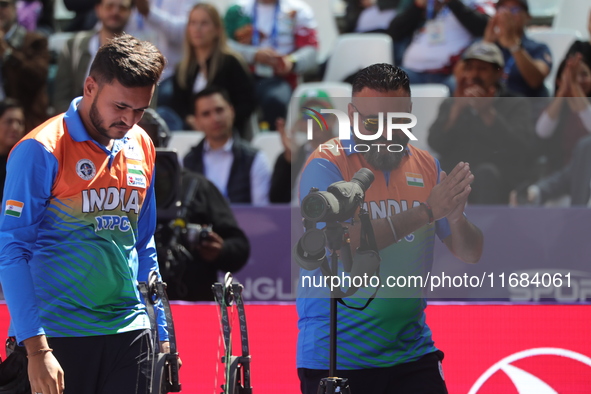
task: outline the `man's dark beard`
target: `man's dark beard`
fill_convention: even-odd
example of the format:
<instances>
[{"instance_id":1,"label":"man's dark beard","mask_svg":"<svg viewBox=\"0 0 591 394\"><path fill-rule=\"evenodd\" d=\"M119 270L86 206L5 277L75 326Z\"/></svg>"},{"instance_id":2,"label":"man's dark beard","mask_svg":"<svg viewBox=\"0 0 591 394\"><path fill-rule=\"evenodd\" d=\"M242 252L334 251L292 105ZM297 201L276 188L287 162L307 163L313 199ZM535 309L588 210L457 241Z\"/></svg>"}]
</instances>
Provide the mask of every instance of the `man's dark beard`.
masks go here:
<instances>
[{"instance_id":1,"label":"man's dark beard","mask_svg":"<svg viewBox=\"0 0 591 394\"><path fill-rule=\"evenodd\" d=\"M388 172L397 169L400 165L402 160L406 154L406 149L409 139L406 135L401 136L393 135L391 142L383 138L371 142L369 151L362 153L367 162L376 169ZM405 149L401 152L388 152L387 147L392 144L402 145ZM379 148L379 152L377 146L372 146L372 144L383 144ZM357 140L357 143L364 143L363 141ZM399 150L399 147L396 147L392 150Z\"/></svg>"},{"instance_id":2,"label":"man's dark beard","mask_svg":"<svg viewBox=\"0 0 591 394\"><path fill-rule=\"evenodd\" d=\"M103 136L110 139L108 135L108 131L103 126L103 119L98 110L96 104L98 94L93 101L90 108L89 114L90 120L92 124L99 133Z\"/></svg>"},{"instance_id":3,"label":"man's dark beard","mask_svg":"<svg viewBox=\"0 0 591 394\"><path fill-rule=\"evenodd\" d=\"M114 139L108 135L108 131L103 125L104 120L100 114L97 108L96 103L98 97L98 93L91 105L89 113L90 120L93 125L100 135L109 139ZM117 122L110 125L110 127L121 126L128 126L123 122Z\"/></svg>"}]
</instances>

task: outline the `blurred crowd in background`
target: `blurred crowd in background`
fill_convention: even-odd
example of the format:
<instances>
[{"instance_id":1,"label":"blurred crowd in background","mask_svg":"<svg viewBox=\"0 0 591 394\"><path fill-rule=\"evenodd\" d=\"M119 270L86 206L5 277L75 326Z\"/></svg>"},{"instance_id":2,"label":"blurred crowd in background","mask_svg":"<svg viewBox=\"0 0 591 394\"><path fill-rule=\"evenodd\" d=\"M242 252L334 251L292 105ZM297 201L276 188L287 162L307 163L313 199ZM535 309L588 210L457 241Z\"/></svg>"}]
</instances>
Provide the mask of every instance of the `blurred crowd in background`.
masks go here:
<instances>
[{"instance_id":1,"label":"blurred crowd in background","mask_svg":"<svg viewBox=\"0 0 591 394\"><path fill-rule=\"evenodd\" d=\"M591 39L591 6L578 1L568 2L588 18L587 31L558 29L553 23L566 8L555 0L555 15L531 15L540 1L514 0L223 0L203 1L187 0L0 0L0 153L3 161L20 137L55 114L66 111L73 99L80 95L94 55L102 44L123 31L154 43L166 56L168 63L151 105L169 134L194 132L199 138L178 158L183 167L205 175L229 202L250 204L289 203L297 192L296 177L310 151L333 136L315 129L312 141L296 137L306 131L308 115L300 108L327 109L334 106L329 82L347 83L358 69L379 55L407 71L412 88L424 84L442 86L444 93L434 121L423 138L427 149L441 161L442 169L448 171L459 161L469 161L476 177L470 204L534 204L591 205L591 141ZM256 139L266 134L275 136L272 156L257 148ZM339 43L351 37L362 39L362 46L344 46L345 54L356 61L343 59ZM331 26L338 32L328 45L326 30ZM379 38L390 45L385 52L374 45ZM335 67L341 69L340 77L333 79ZM295 96L297 111L289 106ZM559 37L562 45L553 45Z\"/></svg>"}]
</instances>

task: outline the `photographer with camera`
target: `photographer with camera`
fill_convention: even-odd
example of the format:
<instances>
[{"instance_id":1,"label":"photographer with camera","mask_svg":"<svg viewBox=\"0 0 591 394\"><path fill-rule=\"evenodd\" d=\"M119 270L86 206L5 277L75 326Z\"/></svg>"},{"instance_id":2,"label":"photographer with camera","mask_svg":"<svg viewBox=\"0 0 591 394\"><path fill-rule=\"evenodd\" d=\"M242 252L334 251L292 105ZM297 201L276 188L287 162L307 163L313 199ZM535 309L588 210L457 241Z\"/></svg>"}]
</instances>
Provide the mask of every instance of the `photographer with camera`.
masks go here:
<instances>
[{"instance_id":1,"label":"photographer with camera","mask_svg":"<svg viewBox=\"0 0 591 394\"><path fill-rule=\"evenodd\" d=\"M175 300L198 301L213 301L211 286L218 281L218 271L236 273L247 263L250 252L250 245L248 239L238 224L227 201L213 183L200 174L184 169L182 175L182 196L186 196L190 188L195 190L193 197L189 201L183 220L187 222L186 228L181 237L180 242L189 254L172 278L166 278L167 270L161 265L167 261L165 257L159 257L162 274L168 284L167 292L170 299ZM164 246L174 230L169 227L159 227L157 238Z\"/></svg>"},{"instance_id":2,"label":"photographer with camera","mask_svg":"<svg viewBox=\"0 0 591 394\"><path fill-rule=\"evenodd\" d=\"M170 193L169 177L181 177L181 208L179 217L172 221L160 218L155 235L161 274L168 286L166 291L170 300L200 301L213 301L211 286L218 280L217 271L237 273L247 262L250 252L250 245L247 237L239 226L227 201L216 186L204 176L187 169L182 169L180 174L169 172L170 168L156 165L160 173L156 177L156 195L162 188L165 193ZM171 137L171 133L166 123L155 110L148 108L139 124L149 135L157 148L166 148Z\"/></svg>"},{"instance_id":3,"label":"photographer with camera","mask_svg":"<svg viewBox=\"0 0 591 394\"><path fill-rule=\"evenodd\" d=\"M458 259L475 264L482 254L483 236L480 230L467 220L463 212L473 179L468 163L460 163L447 175L440 169L438 161L426 152L408 145L408 137L400 130L395 130L388 141L385 133L365 152L349 149L362 142L354 134L351 140L334 139L326 143L334 148L317 150L311 156L302 174L300 186L302 201L305 197L304 192L316 188L323 190L338 181L351 180L362 167L374 173L375 180L360 183L371 186L366 190L364 207L368 211L381 259L380 277L384 278L406 268L428 271L432 266L434 234L438 236ZM425 323L425 300L421 298L385 298L389 289L379 289L373 303L361 311L338 305L337 348L337 376L348 379L352 392L379 393L447 393L441 366L443 353L434 346L429 327ZM349 120L364 135L376 134L378 113L411 112L409 77L399 68L386 64L375 64L357 72L353 82L353 96L349 108ZM300 331L298 339L297 364L302 393L317 393L320 380L327 376L329 364L329 297L317 298L317 289L300 288L297 301ZM355 216L352 224L347 223L352 251L358 246L360 235L358 220ZM391 144L401 145L404 149L397 154L384 148ZM307 274L322 275L319 270Z\"/></svg>"}]
</instances>

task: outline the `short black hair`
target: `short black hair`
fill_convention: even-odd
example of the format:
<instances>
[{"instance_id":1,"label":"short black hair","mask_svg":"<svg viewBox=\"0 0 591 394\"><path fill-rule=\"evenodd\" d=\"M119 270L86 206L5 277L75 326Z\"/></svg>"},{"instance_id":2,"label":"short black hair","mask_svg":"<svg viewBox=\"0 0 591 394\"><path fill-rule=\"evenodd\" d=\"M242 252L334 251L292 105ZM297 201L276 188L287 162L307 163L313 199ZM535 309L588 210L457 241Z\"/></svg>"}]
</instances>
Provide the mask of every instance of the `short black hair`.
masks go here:
<instances>
[{"instance_id":1,"label":"short black hair","mask_svg":"<svg viewBox=\"0 0 591 394\"><path fill-rule=\"evenodd\" d=\"M9 109L18 108L24 111L24 109L20 102L15 99L9 98L5 98L4 100L0 101L0 117L2 117Z\"/></svg>"},{"instance_id":2,"label":"short black hair","mask_svg":"<svg viewBox=\"0 0 591 394\"><path fill-rule=\"evenodd\" d=\"M367 88L381 92L393 91L403 89L410 94L410 82L407 74L401 68L385 63L381 63L371 65L357 72L353 78L352 85L353 94L360 92L365 88Z\"/></svg>"},{"instance_id":3,"label":"short black hair","mask_svg":"<svg viewBox=\"0 0 591 394\"><path fill-rule=\"evenodd\" d=\"M210 85L205 88L199 92L193 95L192 98L193 108L195 108L196 103L199 99L212 96L216 94L220 94L225 101L232 107L232 103L230 99L229 93L223 88L214 85Z\"/></svg>"},{"instance_id":4,"label":"short black hair","mask_svg":"<svg viewBox=\"0 0 591 394\"><path fill-rule=\"evenodd\" d=\"M91 66L89 74L96 80L99 85L112 83L115 79L122 85L129 88L136 87L145 87L157 84L160 78L166 63L165 59L161 52L151 43L146 41L141 41L130 35L125 33L111 39L99 49Z\"/></svg>"}]
</instances>

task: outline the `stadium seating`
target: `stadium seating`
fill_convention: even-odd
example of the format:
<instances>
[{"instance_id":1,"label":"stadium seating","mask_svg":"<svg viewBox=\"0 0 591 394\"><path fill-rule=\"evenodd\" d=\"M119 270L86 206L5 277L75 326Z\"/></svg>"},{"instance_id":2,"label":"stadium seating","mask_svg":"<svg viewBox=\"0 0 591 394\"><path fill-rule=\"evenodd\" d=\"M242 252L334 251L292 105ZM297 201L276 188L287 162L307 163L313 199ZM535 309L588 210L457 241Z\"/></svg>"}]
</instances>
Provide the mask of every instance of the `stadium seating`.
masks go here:
<instances>
[{"instance_id":1,"label":"stadium seating","mask_svg":"<svg viewBox=\"0 0 591 394\"><path fill-rule=\"evenodd\" d=\"M589 38L588 26L589 14L591 10L591 2L588 0L560 0L559 8L552 25L553 29L577 29L583 38Z\"/></svg>"},{"instance_id":2,"label":"stadium seating","mask_svg":"<svg viewBox=\"0 0 591 394\"><path fill-rule=\"evenodd\" d=\"M309 83L303 83L298 86L293 93L288 112L286 125L291 125L293 121L298 118L300 109L300 98L306 91L313 90L323 90L332 98L337 98L331 101L336 109L343 111L347 110L346 104L352 93L352 88L350 84L342 82L311 82Z\"/></svg>"},{"instance_id":3,"label":"stadium seating","mask_svg":"<svg viewBox=\"0 0 591 394\"><path fill-rule=\"evenodd\" d=\"M354 73L372 64L379 63L386 63L393 64L393 43L390 35L379 33L352 33L339 36L327 64L326 70L323 81L341 82Z\"/></svg>"},{"instance_id":4,"label":"stadium seating","mask_svg":"<svg viewBox=\"0 0 591 394\"><path fill-rule=\"evenodd\" d=\"M581 39L581 35L577 30L565 28L559 29L531 29L527 31L527 36L533 40L544 43L549 46L553 59L553 66L551 72L544 82L552 95L554 91L554 83L559 65L562 60L565 56L567 51L574 41Z\"/></svg>"},{"instance_id":5,"label":"stadium seating","mask_svg":"<svg viewBox=\"0 0 591 394\"><path fill-rule=\"evenodd\" d=\"M183 131L173 131L171 138L168 145L168 148L175 149L181 162L186 154L203 139L204 135L202 131L185 130Z\"/></svg>"},{"instance_id":6,"label":"stadium seating","mask_svg":"<svg viewBox=\"0 0 591 394\"><path fill-rule=\"evenodd\" d=\"M528 0L529 5L530 15L534 18L552 18L558 13L560 4L560 0Z\"/></svg>"},{"instance_id":7,"label":"stadium seating","mask_svg":"<svg viewBox=\"0 0 591 394\"><path fill-rule=\"evenodd\" d=\"M283 146L279 132L272 131L270 132L262 132L255 135L251 143L254 147L262 151L265 155L272 169L277 158L284 150Z\"/></svg>"}]
</instances>

